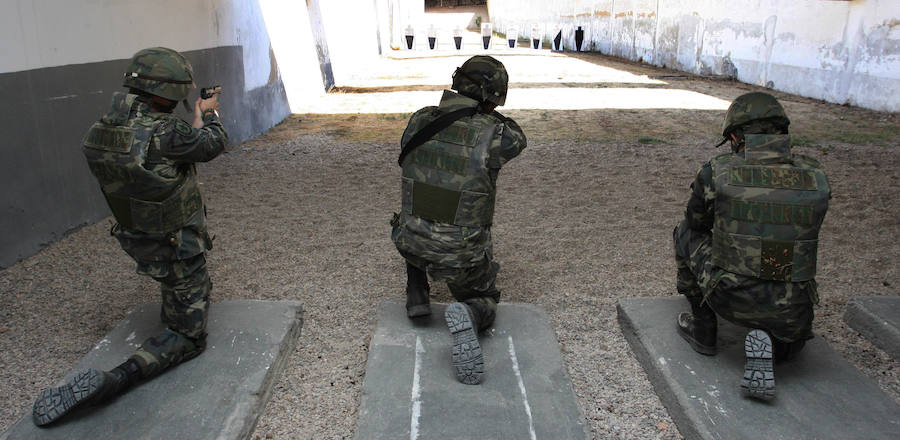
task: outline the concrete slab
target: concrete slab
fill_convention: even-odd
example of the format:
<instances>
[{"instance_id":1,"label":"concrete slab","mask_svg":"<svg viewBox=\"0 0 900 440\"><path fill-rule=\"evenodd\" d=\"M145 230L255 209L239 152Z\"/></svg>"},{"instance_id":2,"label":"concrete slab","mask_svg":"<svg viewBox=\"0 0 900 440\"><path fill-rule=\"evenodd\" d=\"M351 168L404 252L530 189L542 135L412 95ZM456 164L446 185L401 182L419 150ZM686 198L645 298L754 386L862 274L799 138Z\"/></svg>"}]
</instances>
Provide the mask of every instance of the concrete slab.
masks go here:
<instances>
[{"instance_id":1,"label":"concrete slab","mask_svg":"<svg viewBox=\"0 0 900 440\"><path fill-rule=\"evenodd\" d=\"M298 301L258 301L246 300L213 303L210 310L208 347L200 356L140 385L105 405L86 410L78 410L48 428L36 428L29 412L1 436L0 440L93 439L244 439L249 437L270 395L271 388L295 345L302 323L302 307ZM102 340L87 354L60 384L82 369L91 367L109 370L125 360L145 338L164 328L159 321L159 304L145 304L135 308Z\"/></svg>"},{"instance_id":2,"label":"concrete slab","mask_svg":"<svg viewBox=\"0 0 900 440\"><path fill-rule=\"evenodd\" d=\"M742 397L739 388L744 363L743 342L746 330L727 323L719 323L718 354L712 358L695 353L675 331L675 318L678 312L690 310L687 301L681 297L655 298L622 298L617 307L620 326L635 355L647 373L657 393L686 439L896 439L900 430L900 407L880 390L878 386L846 361L821 338L811 339L796 360L777 364L775 370L777 398L768 403Z\"/></svg>"},{"instance_id":3,"label":"concrete slab","mask_svg":"<svg viewBox=\"0 0 900 440\"><path fill-rule=\"evenodd\" d=\"M485 374L481 385L465 385L458 382L450 362L452 340L442 317L446 304L433 304L431 317L413 321L406 317L404 303L385 301L378 306L376 331L371 342L355 439L537 439L585 439L588 435L584 418L577 402L546 312L539 306L517 303L501 303L493 329L483 333L480 339L485 358Z\"/></svg>"},{"instance_id":4,"label":"concrete slab","mask_svg":"<svg viewBox=\"0 0 900 440\"><path fill-rule=\"evenodd\" d=\"M849 301L844 316L845 322L868 339L875 345L885 351L896 359L900 359L900 296L874 296L872 297L854 297Z\"/></svg>"}]
</instances>

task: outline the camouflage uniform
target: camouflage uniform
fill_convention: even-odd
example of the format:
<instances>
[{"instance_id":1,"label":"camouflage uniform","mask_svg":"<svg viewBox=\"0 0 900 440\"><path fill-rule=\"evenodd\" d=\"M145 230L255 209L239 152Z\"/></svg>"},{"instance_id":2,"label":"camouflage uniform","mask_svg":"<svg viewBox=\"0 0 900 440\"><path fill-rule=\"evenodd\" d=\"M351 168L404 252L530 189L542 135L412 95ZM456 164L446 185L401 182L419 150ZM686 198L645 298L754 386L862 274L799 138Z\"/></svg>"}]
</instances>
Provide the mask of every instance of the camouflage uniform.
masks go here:
<instances>
[{"instance_id":1,"label":"camouflage uniform","mask_svg":"<svg viewBox=\"0 0 900 440\"><path fill-rule=\"evenodd\" d=\"M98 402L127 388L135 380L149 378L172 366L196 356L204 350L211 283L206 267L205 252L212 247L205 220L206 214L200 193L195 163L212 160L224 150L227 135L214 109L205 111L202 116L204 127L196 129L170 112L160 111L154 96L165 98L172 106L185 97L193 82L191 66L181 54L166 48L153 48L137 52L123 84L131 89L129 93L114 93L109 111L92 126L84 138L83 152L117 222L111 230L125 252L137 262L137 274L150 276L161 284L161 320L168 327L165 331L146 340L129 360L110 372L86 371L65 386L45 391L35 405L35 421L40 425L52 422L73 407L87 401ZM75 392L76 399L61 404L54 394L66 395L66 386Z\"/></svg>"},{"instance_id":2,"label":"camouflage uniform","mask_svg":"<svg viewBox=\"0 0 900 440\"><path fill-rule=\"evenodd\" d=\"M732 162L736 153L729 153L718 157L703 165L691 187L691 194L684 217L674 231L678 292L686 296L703 300L720 316L736 324L747 327L765 329L778 341L791 342L810 339L813 314L812 305L818 303L815 278L809 277L801 281L792 281L792 274L781 275L786 279L767 279L755 276L724 269L715 263L713 242L717 195L714 165ZM828 194L827 184L818 161L809 157L794 155L782 163L782 167L790 166L815 171L824 192ZM735 259L747 259L746 251L734 246L730 255ZM813 226L817 231L827 205L827 196L825 202ZM785 137L781 142L788 148L790 140ZM761 259L759 249L755 254L757 262ZM815 254L811 256L814 271ZM784 211L781 217L792 215ZM734 266L723 261L722 265ZM782 221L776 218L769 221Z\"/></svg>"},{"instance_id":3,"label":"camouflage uniform","mask_svg":"<svg viewBox=\"0 0 900 440\"><path fill-rule=\"evenodd\" d=\"M687 297L692 312L678 314L677 330L696 352L707 355L716 354L717 315L737 325L751 328L745 339L746 364L741 388L746 396L767 400L775 397L773 359L788 359L799 351L812 336L813 305L818 303L815 278L818 237L831 195L827 177L816 159L792 153L787 128L789 121L776 98L764 93L748 93L737 98L726 113L723 135L732 142L732 153L722 154L703 165L691 187L692 191L684 218L673 231L677 272L677 291Z\"/></svg>"},{"instance_id":4,"label":"camouflage uniform","mask_svg":"<svg viewBox=\"0 0 900 440\"><path fill-rule=\"evenodd\" d=\"M445 281L456 299L463 302L487 298L499 301L500 295L494 283L500 265L493 261L491 231L496 182L501 167L520 153L526 146L526 138L520 127L512 120L494 112L490 114L480 113L458 121L413 152L406 160L403 169L403 211L392 220L392 239L401 255L414 266L427 271L433 280ZM487 193L463 190L452 219L444 217L445 223L414 215L417 205L415 187L463 185L473 179L482 180L481 186L491 191ZM421 128L443 114L465 107L476 107L479 101L445 89L439 106L424 108L413 114L400 142L404 144ZM475 145L465 145L484 142L483 151L475 152ZM482 156L474 159L464 156L468 152ZM443 214L425 212L425 216L436 217ZM492 318L480 324L483 328L490 325Z\"/></svg>"},{"instance_id":5,"label":"camouflage uniform","mask_svg":"<svg viewBox=\"0 0 900 440\"><path fill-rule=\"evenodd\" d=\"M195 163L208 161L218 156L225 147L227 135L215 112L209 111L203 114L204 128L196 129L171 113L161 113L153 110L145 97L133 94L115 93L110 111L92 127L85 139L84 153L117 221L111 232L118 240L123 249L137 262L137 274L151 276L161 284L162 302L161 319L174 334L167 333L147 340L135 355L145 378L179 361L193 357L203 350L211 284L206 268L204 252L212 248L205 221L205 210L200 196ZM132 139L129 151L116 151L116 142L123 137Z\"/></svg>"},{"instance_id":6,"label":"camouflage uniform","mask_svg":"<svg viewBox=\"0 0 900 440\"><path fill-rule=\"evenodd\" d=\"M469 59L454 74L453 91L445 90L438 106L423 108L412 115L401 140L404 150L421 133L435 131L442 120L457 113L465 115L440 130L402 159L402 208L392 219L392 239L399 252L407 260L407 314L412 318L429 314L427 273L433 280L446 282L457 303L451 304L445 311L448 328L454 336L453 361L459 380L468 384L479 384L484 366L476 331L489 328L495 319L500 293L494 284L500 265L493 260L491 233L498 174L503 165L518 155L526 146L526 137L517 123L492 109L505 102L508 77L502 64L489 56L477 56Z\"/></svg>"}]
</instances>

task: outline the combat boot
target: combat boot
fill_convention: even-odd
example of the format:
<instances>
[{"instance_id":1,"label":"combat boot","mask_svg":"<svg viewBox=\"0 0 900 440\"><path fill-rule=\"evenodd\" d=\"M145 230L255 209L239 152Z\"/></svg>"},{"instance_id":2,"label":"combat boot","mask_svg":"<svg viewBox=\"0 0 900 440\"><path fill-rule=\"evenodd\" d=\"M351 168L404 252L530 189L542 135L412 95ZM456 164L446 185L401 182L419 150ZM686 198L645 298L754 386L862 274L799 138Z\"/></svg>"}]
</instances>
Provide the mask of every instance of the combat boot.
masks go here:
<instances>
[{"instance_id":1,"label":"combat boot","mask_svg":"<svg viewBox=\"0 0 900 440\"><path fill-rule=\"evenodd\" d=\"M406 289L407 302L406 303L407 314L409 318L425 316L431 314L430 301L429 295L430 289L425 271L418 268L407 262L406 264L408 277Z\"/></svg>"},{"instance_id":2,"label":"combat boot","mask_svg":"<svg viewBox=\"0 0 900 440\"><path fill-rule=\"evenodd\" d=\"M483 354L477 336L479 325L476 316L467 304L456 302L449 305L445 310L445 319L449 330L454 339L452 350L452 364L455 369L458 380L465 384L474 385L480 383L484 372L484 363Z\"/></svg>"},{"instance_id":3,"label":"combat boot","mask_svg":"<svg viewBox=\"0 0 900 440\"><path fill-rule=\"evenodd\" d=\"M688 342L695 351L702 354L711 356L716 354L717 328L717 319L714 311L710 308L708 304L700 304L700 299L688 298L691 305L692 312L683 312L678 315L677 320L678 333Z\"/></svg>"},{"instance_id":4,"label":"combat boot","mask_svg":"<svg viewBox=\"0 0 900 440\"><path fill-rule=\"evenodd\" d=\"M741 382L742 393L746 396L762 400L772 400L775 396L775 387L772 340L766 331L758 329L752 329L745 338L745 353L746 359L744 376Z\"/></svg>"},{"instance_id":5,"label":"combat boot","mask_svg":"<svg viewBox=\"0 0 900 440\"><path fill-rule=\"evenodd\" d=\"M102 403L123 392L140 379L140 371L136 363L132 358L108 372L91 369L86 370L79 373L62 386L46 389L41 392L33 407L33 420L36 426L43 426L51 423L61 418L76 408L96 405Z\"/></svg>"}]
</instances>

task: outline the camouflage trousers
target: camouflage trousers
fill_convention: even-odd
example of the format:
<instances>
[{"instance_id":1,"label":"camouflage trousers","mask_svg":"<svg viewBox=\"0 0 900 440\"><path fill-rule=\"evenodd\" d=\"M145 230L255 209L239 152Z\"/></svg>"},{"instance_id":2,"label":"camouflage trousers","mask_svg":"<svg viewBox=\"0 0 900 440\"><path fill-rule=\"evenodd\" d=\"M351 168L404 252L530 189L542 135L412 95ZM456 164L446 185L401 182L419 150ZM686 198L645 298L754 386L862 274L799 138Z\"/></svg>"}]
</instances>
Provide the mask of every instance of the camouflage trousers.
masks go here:
<instances>
[{"instance_id":1,"label":"camouflage trousers","mask_svg":"<svg viewBox=\"0 0 900 440\"><path fill-rule=\"evenodd\" d=\"M151 377L170 367L197 356L205 349L206 329L208 314L210 293L212 286L206 267L205 255L201 253L188 259L168 262L138 262L137 269L138 274L150 276L160 283L161 287L162 306L160 316L162 321L168 328L160 334L148 338L132 356L141 368L142 377L146 378Z\"/></svg>"},{"instance_id":2,"label":"camouflage trousers","mask_svg":"<svg viewBox=\"0 0 900 440\"><path fill-rule=\"evenodd\" d=\"M683 219L673 232L677 273L677 291L692 301L705 302L722 318L739 326L766 330L778 342L787 343L803 341L812 338L813 304L818 301L815 280L797 283L771 281L748 277L728 272L712 264L712 252L711 233L692 230Z\"/></svg>"},{"instance_id":3,"label":"camouflage trousers","mask_svg":"<svg viewBox=\"0 0 900 440\"><path fill-rule=\"evenodd\" d=\"M401 255L412 265L427 272L431 279L438 282L446 282L451 293L457 301L468 304L477 316L475 317L479 324L479 330L483 330L491 326L496 316L497 306L500 296L500 292L495 286L496 277L499 270L499 264L493 261L488 254L475 266L461 268L444 266L426 260L413 254L401 251Z\"/></svg>"}]
</instances>

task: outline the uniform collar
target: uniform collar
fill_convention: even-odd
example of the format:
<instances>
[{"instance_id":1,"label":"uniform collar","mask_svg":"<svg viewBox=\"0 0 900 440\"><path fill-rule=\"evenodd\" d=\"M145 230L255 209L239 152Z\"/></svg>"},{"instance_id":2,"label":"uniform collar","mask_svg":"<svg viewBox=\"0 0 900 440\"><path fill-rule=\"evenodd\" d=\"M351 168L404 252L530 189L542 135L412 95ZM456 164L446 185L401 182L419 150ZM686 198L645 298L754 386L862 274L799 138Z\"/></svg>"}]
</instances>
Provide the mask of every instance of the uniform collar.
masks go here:
<instances>
[{"instance_id":1,"label":"uniform collar","mask_svg":"<svg viewBox=\"0 0 900 440\"><path fill-rule=\"evenodd\" d=\"M746 134L743 155L746 162L753 163L759 163L763 164L770 163L788 162L791 158L791 145L790 136L785 134Z\"/></svg>"},{"instance_id":2,"label":"uniform collar","mask_svg":"<svg viewBox=\"0 0 900 440\"><path fill-rule=\"evenodd\" d=\"M443 110L454 110L466 107L477 107L480 102L450 90L444 90L438 107Z\"/></svg>"}]
</instances>

